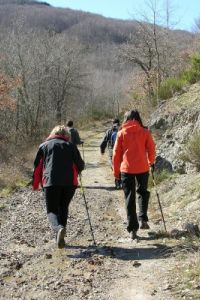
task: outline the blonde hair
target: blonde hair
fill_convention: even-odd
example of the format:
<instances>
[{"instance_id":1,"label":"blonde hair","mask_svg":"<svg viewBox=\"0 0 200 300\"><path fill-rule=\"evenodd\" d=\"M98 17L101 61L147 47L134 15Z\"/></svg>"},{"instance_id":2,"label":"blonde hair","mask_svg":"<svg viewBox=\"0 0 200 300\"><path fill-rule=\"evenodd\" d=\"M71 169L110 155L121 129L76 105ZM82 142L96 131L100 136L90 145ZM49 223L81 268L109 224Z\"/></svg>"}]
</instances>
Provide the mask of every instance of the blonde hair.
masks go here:
<instances>
[{"instance_id":1,"label":"blonde hair","mask_svg":"<svg viewBox=\"0 0 200 300\"><path fill-rule=\"evenodd\" d=\"M71 135L70 134L67 128L63 125L58 125L54 127L50 134L51 135L60 135L65 136L69 138L70 138Z\"/></svg>"}]
</instances>

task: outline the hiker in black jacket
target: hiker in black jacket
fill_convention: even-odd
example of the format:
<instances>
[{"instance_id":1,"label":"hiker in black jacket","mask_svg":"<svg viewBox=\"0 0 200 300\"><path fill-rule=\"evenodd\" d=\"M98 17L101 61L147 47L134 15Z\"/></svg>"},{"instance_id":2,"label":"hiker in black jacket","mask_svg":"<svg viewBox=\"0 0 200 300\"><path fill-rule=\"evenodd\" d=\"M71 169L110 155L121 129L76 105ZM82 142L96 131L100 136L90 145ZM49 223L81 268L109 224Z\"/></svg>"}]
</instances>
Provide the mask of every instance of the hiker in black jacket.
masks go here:
<instances>
[{"instance_id":1,"label":"hiker in black jacket","mask_svg":"<svg viewBox=\"0 0 200 300\"><path fill-rule=\"evenodd\" d=\"M82 159L78 149L70 141L70 135L66 127L58 125L54 128L45 142L40 145L34 162L33 185L33 190L37 190L40 183L44 190L48 219L52 229L56 234L56 239L58 248L63 248L65 245L64 237L66 232L66 228L68 213L68 207L73 197L78 184L78 175L84 168L84 162Z\"/></svg>"},{"instance_id":2,"label":"hiker in black jacket","mask_svg":"<svg viewBox=\"0 0 200 300\"><path fill-rule=\"evenodd\" d=\"M73 127L73 121L71 120L69 121L68 121L66 125L68 128L69 132L71 136L71 141L74 145L78 146L76 145L83 145L83 141L81 141L80 136L78 132L78 130Z\"/></svg>"},{"instance_id":3,"label":"hiker in black jacket","mask_svg":"<svg viewBox=\"0 0 200 300\"><path fill-rule=\"evenodd\" d=\"M105 150L107 146L109 157L109 162L112 169L112 161L113 149L117 133L120 126L120 122L119 119L114 119L111 128L107 130L102 141L100 145L100 151L102 155L105 153ZM122 188L121 187L121 180L119 179L115 179L115 185L116 189Z\"/></svg>"}]
</instances>

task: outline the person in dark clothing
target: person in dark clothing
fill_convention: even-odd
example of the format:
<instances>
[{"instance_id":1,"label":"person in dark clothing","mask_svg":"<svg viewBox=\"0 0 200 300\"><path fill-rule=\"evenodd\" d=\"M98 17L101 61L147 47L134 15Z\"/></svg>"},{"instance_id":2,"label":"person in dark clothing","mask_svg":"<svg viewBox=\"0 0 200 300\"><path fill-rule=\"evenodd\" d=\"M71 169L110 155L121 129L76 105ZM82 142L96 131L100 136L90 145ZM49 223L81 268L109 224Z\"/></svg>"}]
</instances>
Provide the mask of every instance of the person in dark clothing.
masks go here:
<instances>
[{"instance_id":1,"label":"person in dark clothing","mask_svg":"<svg viewBox=\"0 0 200 300\"><path fill-rule=\"evenodd\" d=\"M133 110L126 113L125 116L124 122L121 129L118 133L116 142L113 151L113 171L116 178L121 174L122 187L124 192L127 215L127 229L131 234L132 239L137 238L137 232L139 228L139 224L136 211L136 190L138 194L140 229L149 229L147 213L150 193L147 189L148 188L149 168L153 169L155 161L155 144L151 135L151 134L147 128L143 126L141 118L137 110Z\"/></svg>"},{"instance_id":2,"label":"person in dark clothing","mask_svg":"<svg viewBox=\"0 0 200 300\"><path fill-rule=\"evenodd\" d=\"M78 146L76 145L83 145L84 142L80 139L80 134L79 136L78 130L73 127L73 121L71 120L67 122L66 126L67 126L69 131L71 135L71 141L74 145Z\"/></svg>"},{"instance_id":3,"label":"person in dark clothing","mask_svg":"<svg viewBox=\"0 0 200 300\"><path fill-rule=\"evenodd\" d=\"M64 237L65 237L69 205L73 197L78 184L78 175L84 168L84 162L82 159L78 149L70 141L70 135L66 127L58 125L54 128L45 142L40 145L34 161L33 184L33 190L38 190L40 183L43 188L46 202L47 215L50 225L55 234L58 248L63 248L65 245Z\"/></svg>"},{"instance_id":4,"label":"person in dark clothing","mask_svg":"<svg viewBox=\"0 0 200 300\"><path fill-rule=\"evenodd\" d=\"M118 130L120 126L120 122L119 119L114 119L111 128L107 130L100 145L100 151L102 155L105 153L105 150L107 146L109 157L109 162L111 166L111 169L113 169L112 162L113 149L115 142ZM120 178L116 179L115 177L115 185L116 189L122 188L121 187L121 182Z\"/></svg>"}]
</instances>

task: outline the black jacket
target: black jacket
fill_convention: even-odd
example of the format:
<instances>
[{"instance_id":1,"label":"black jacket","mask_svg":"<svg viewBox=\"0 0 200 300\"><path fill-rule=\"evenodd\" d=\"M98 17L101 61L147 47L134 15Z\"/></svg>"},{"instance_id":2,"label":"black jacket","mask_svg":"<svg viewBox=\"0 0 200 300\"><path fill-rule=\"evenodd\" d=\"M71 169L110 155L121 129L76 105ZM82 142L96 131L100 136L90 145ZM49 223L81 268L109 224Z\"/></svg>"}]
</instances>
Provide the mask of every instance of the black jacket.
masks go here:
<instances>
[{"instance_id":1,"label":"black jacket","mask_svg":"<svg viewBox=\"0 0 200 300\"><path fill-rule=\"evenodd\" d=\"M100 150L102 154L105 152L106 147L108 147L110 149L114 148L113 147L112 140L111 136L112 138L112 134L114 131L118 131L118 127L120 127L116 124L115 124L112 126L113 127L107 130L103 139L100 145Z\"/></svg>"},{"instance_id":2,"label":"black jacket","mask_svg":"<svg viewBox=\"0 0 200 300\"><path fill-rule=\"evenodd\" d=\"M81 145L83 142L81 140L78 132L77 129L73 128L69 128L71 127L68 128L71 135L71 142L75 145Z\"/></svg>"},{"instance_id":3,"label":"black jacket","mask_svg":"<svg viewBox=\"0 0 200 300\"><path fill-rule=\"evenodd\" d=\"M33 189L36 190L41 182L43 187L56 186L76 186L78 183L78 173L84 169L84 162L81 157L79 150L72 143L68 141L62 136L50 136L45 142L40 145L34 163L33 185Z\"/></svg>"}]
</instances>

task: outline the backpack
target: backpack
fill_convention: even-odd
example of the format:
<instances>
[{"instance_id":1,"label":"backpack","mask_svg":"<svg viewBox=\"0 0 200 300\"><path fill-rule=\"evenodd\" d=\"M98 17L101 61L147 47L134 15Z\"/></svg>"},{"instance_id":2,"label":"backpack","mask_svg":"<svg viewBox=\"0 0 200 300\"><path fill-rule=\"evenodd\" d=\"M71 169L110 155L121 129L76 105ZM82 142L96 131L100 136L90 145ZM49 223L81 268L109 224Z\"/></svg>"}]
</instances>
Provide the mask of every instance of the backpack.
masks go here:
<instances>
[{"instance_id":1,"label":"backpack","mask_svg":"<svg viewBox=\"0 0 200 300\"><path fill-rule=\"evenodd\" d=\"M110 143L112 149L113 148L116 140L118 129L116 128L114 128L115 129L112 131Z\"/></svg>"}]
</instances>

